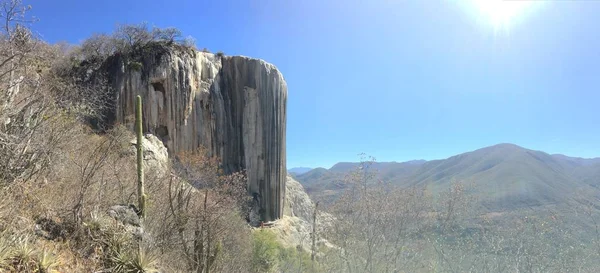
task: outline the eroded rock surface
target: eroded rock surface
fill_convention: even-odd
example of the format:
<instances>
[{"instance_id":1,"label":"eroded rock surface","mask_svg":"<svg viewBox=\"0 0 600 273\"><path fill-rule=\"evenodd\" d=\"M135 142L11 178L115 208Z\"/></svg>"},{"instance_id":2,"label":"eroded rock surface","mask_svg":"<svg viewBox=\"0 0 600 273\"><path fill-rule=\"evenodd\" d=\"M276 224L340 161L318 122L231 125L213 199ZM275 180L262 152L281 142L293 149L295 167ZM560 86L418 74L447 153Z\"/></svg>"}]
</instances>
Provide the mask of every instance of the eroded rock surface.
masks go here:
<instances>
[{"instance_id":1,"label":"eroded rock surface","mask_svg":"<svg viewBox=\"0 0 600 273\"><path fill-rule=\"evenodd\" d=\"M167 149L161 141L155 136L151 134L146 134L143 139L142 143L144 154L144 168L146 173L153 173L160 176L165 175L169 169L169 155ZM131 146L131 153L135 155L136 151L136 147L137 139L133 138L130 142Z\"/></svg>"},{"instance_id":2,"label":"eroded rock surface","mask_svg":"<svg viewBox=\"0 0 600 273\"><path fill-rule=\"evenodd\" d=\"M263 221L270 221L282 217L286 178L285 147L287 87L283 77L276 67L261 60L240 56L220 56L188 49L157 45L148 47L141 56L129 57L115 56L107 62L108 77L114 92L115 106L108 118L115 122L128 124L133 120L135 96L142 95L143 101L144 131L157 136L167 147L171 155L186 151L192 151L203 145L215 156L221 158L224 169L228 173L246 170L249 181L248 191L260 205L260 214Z\"/></svg>"},{"instance_id":3,"label":"eroded rock surface","mask_svg":"<svg viewBox=\"0 0 600 273\"><path fill-rule=\"evenodd\" d=\"M313 217L315 205L306 192L300 183L288 175L286 185L284 214L282 218L272 223L270 228L284 245L288 247L301 247L305 252L310 252L312 241ZM323 211L318 211L317 214L316 234L317 238L316 242L319 247L323 245L330 247L335 247L322 237L333 222L333 216Z\"/></svg>"}]
</instances>

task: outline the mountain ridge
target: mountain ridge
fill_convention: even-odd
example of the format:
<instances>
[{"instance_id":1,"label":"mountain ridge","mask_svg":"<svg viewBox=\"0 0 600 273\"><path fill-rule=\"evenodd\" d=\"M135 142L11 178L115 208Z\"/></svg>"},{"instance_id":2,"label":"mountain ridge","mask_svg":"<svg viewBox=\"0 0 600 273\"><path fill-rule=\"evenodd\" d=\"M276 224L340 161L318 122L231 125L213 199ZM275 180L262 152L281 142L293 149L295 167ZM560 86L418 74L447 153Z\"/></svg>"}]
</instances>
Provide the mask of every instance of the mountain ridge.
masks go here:
<instances>
[{"instance_id":1,"label":"mountain ridge","mask_svg":"<svg viewBox=\"0 0 600 273\"><path fill-rule=\"evenodd\" d=\"M429 188L432 192L440 192L457 181L473 185L480 200L479 204L490 210L502 210L565 203L577 190L593 191L598 184L596 177L600 178L600 158L587 159L547 153L522 147L511 143L498 144L459 154L443 159L426 161L388 162L375 162L372 166L380 179L404 187L416 186ZM361 163L341 162L328 169L321 168L296 176L314 199L332 201L344 188L345 177Z\"/></svg>"}]
</instances>

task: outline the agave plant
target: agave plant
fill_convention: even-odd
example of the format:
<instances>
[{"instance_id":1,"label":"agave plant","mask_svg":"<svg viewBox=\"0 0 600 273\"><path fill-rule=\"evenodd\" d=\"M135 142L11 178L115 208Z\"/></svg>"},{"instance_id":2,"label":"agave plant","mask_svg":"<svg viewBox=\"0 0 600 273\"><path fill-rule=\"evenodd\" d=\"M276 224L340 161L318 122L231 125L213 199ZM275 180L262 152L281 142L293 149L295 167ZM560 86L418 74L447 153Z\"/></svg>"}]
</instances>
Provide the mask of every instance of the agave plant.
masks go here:
<instances>
[{"instance_id":1,"label":"agave plant","mask_svg":"<svg viewBox=\"0 0 600 273\"><path fill-rule=\"evenodd\" d=\"M157 265L157 256L153 255L148 251L144 249L140 249L135 255L131 255L131 254L125 251L114 253L112 258L111 256L111 261L113 265L110 271L117 273L158 273L159 271Z\"/></svg>"},{"instance_id":2,"label":"agave plant","mask_svg":"<svg viewBox=\"0 0 600 273\"><path fill-rule=\"evenodd\" d=\"M35 257L36 259L36 251L34 247L29 243L28 237L20 237L15 240L11 253L9 260L11 267L18 272L25 272L32 271L36 266Z\"/></svg>"},{"instance_id":3,"label":"agave plant","mask_svg":"<svg viewBox=\"0 0 600 273\"><path fill-rule=\"evenodd\" d=\"M58 266L60 263L59 264L59 259L52 253L45 250L43 250L39 255L37 259L37 271L35 272L44 273L49 273L56 272L53 268Z\"/></svg>"},{"instance_id":4,"label":"agave plant","mask_svg":"<svg viewBox=\"0 0 600 273\"><path fill-rule=\"evenodd\" d=\"M4 268L6 270L10 270L11 266L10 265L10 261L12 254L13 250L12 247L11 242L7 237L2 234L0 234L0 270L1 272Z\"/></svg>"},{"instance_id":5,"label":"agave plant","mask_svg":"<svg viewBox=\"0 0 600 273\"><path fill-rule=\"evenodd\" d=\"M129 267L127 273L158 273L159 271L157 265L158 263L157 256L152 254L151 252L146 249L141 248L137 253L130 262Z\"/></svg>"},{"instance_id":6,"label":"agave plant","mask_svg":"<svg viewBox=\"0 0 600 273\"><path fill-rule=\"evenodd\" d=\"M131 259L130 255L125 251L117 251L111 253L110 261L112 265L111 271L115 273L125 273L129 272L128 269Z\"/></svg>"}]
</instances>

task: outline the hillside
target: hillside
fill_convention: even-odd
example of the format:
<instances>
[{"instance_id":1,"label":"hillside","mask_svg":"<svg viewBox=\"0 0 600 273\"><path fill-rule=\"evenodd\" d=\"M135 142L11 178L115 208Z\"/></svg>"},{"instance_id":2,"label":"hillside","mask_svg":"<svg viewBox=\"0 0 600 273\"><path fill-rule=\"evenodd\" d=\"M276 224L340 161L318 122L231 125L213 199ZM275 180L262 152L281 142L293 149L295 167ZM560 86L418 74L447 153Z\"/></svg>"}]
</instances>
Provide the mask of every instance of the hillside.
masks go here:
<instances>
[{"instance_id":1,"label":"hillside","mask_svg":"<svg viewBox=\"0 0 600 273\"><path fill-rule=\"evenodd\" d=\"M285 139L287 88L282 75L274 66L262 60L197 50L177 29L151 27L144 23L137 25L120 25L112 34L97 34L83 41L80 45L48 44L21 22L30 22L27 13L31 7L16 1L1 1L5 26L0 32L0 121L0 239L0 272L273 272L288 261L270 252L285 252L290 261L309 260L307 254L256 231L261 223L282 219L286 180ZM292 216L302 215L299 206L310 202L297 197ZM291 224L301 223L297 216Z\"/></svg>"},{"instance_id":2,"label":"hillside","mask_svg":"<svg viewBox=\"0 0 600 273\"><path fill-rule=\"evenodd\" d=\"M564 203L576 192L583 191L587 192L594 191L600 177L600 166L599 159L586 159L570 157L563 155L551 155L544 152L531 150L512 144L499 144L439 160L426 161L411 161L402 163L390 162L378 162L373 164L373 169L376 170L379 178L401 186L420 186L429 188L433 192L439 192L446 189L455 181L467 184L484 208L491 211L506 210ZM337 163L330 169L316 169L297 177L315 200L334 198L344 188L343 183L345 176L357 167L359 163L345 163Z\"/></svg>"},{"instance_id":3,"label":"hillside","mask_svg":"<svg viewBox=\"0 0 600 273\"><path fill-rule=\"evenodd\" d=\"M344 162L336 164L329 169L321 168L316 168L308 172L295 176L302 184L313 199L327 203L334 199L345 187L344 181L347 175L359 167L360 163ZM401 163L395 162L374 162L371 168L376 171L381 178L400 183L414 175L416 172L426 161L422 160L416 160Z\"/></svg>"},{"instance_id":4,"label":"hillside","mask_svg":"<svg viewBox=\"0 0 600 273\"><path fill-rule=\"evenodd\" d=\"M296 167L294 168L288 169L288 173L292 174L296 174L297 175L302 174L308 172L312 170L312 168L304 167Z\"/></svg>"}]
</instances>

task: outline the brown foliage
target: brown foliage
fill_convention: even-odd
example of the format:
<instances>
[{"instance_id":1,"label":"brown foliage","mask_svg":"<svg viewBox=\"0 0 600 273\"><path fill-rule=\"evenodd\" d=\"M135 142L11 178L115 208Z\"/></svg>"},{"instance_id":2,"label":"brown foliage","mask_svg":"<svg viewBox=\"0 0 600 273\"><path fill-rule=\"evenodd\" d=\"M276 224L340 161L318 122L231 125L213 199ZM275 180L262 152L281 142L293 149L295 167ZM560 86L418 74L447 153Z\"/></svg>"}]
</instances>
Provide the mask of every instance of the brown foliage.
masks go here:
<instances>
[{"instance_id":1,"label":"brown foliage","mask_svg":"<svg viewBox=\"0 0 600 273\"><path fill-rule=\"evenodd\" d=\"M228 175L223 175L217 159L208 155L203 149L193 153L186 153L178 155L174 170L183 181L173 176L169 179L166 199L161 199L159 218L160 227L157 227L156 234L163 255L178 255L184 257L186 263L178 266L179 270L186 270L192 272L229 272L224 270L236 265L227 261L235 257L243 258L248 249L244 245L249 242L249 232L241 215L240 206L247 198L245 174L239 173Z\"/></svg>"},{"instance_id":2,"label":"brown foliage","mask_svg":"<svg viewBox=\"0 0 600 273\"><path fill-rule=\"evenodd\" d=\"M431 207L423 200L427 197L425 191L417 188L401 189L379 180L371 167L374 158L364 158L359 168L347 178L348 188L332 207L332 212L336 218L327 235L329 239L344 250L334 256L340 255L335 261L340 262L337 266L337 270L343 270L349 272L394 272L399 268L417 268L421 266L420 254L425 246L410 239L427 229L431 223Z\"/></svg>"}]
</instances>

